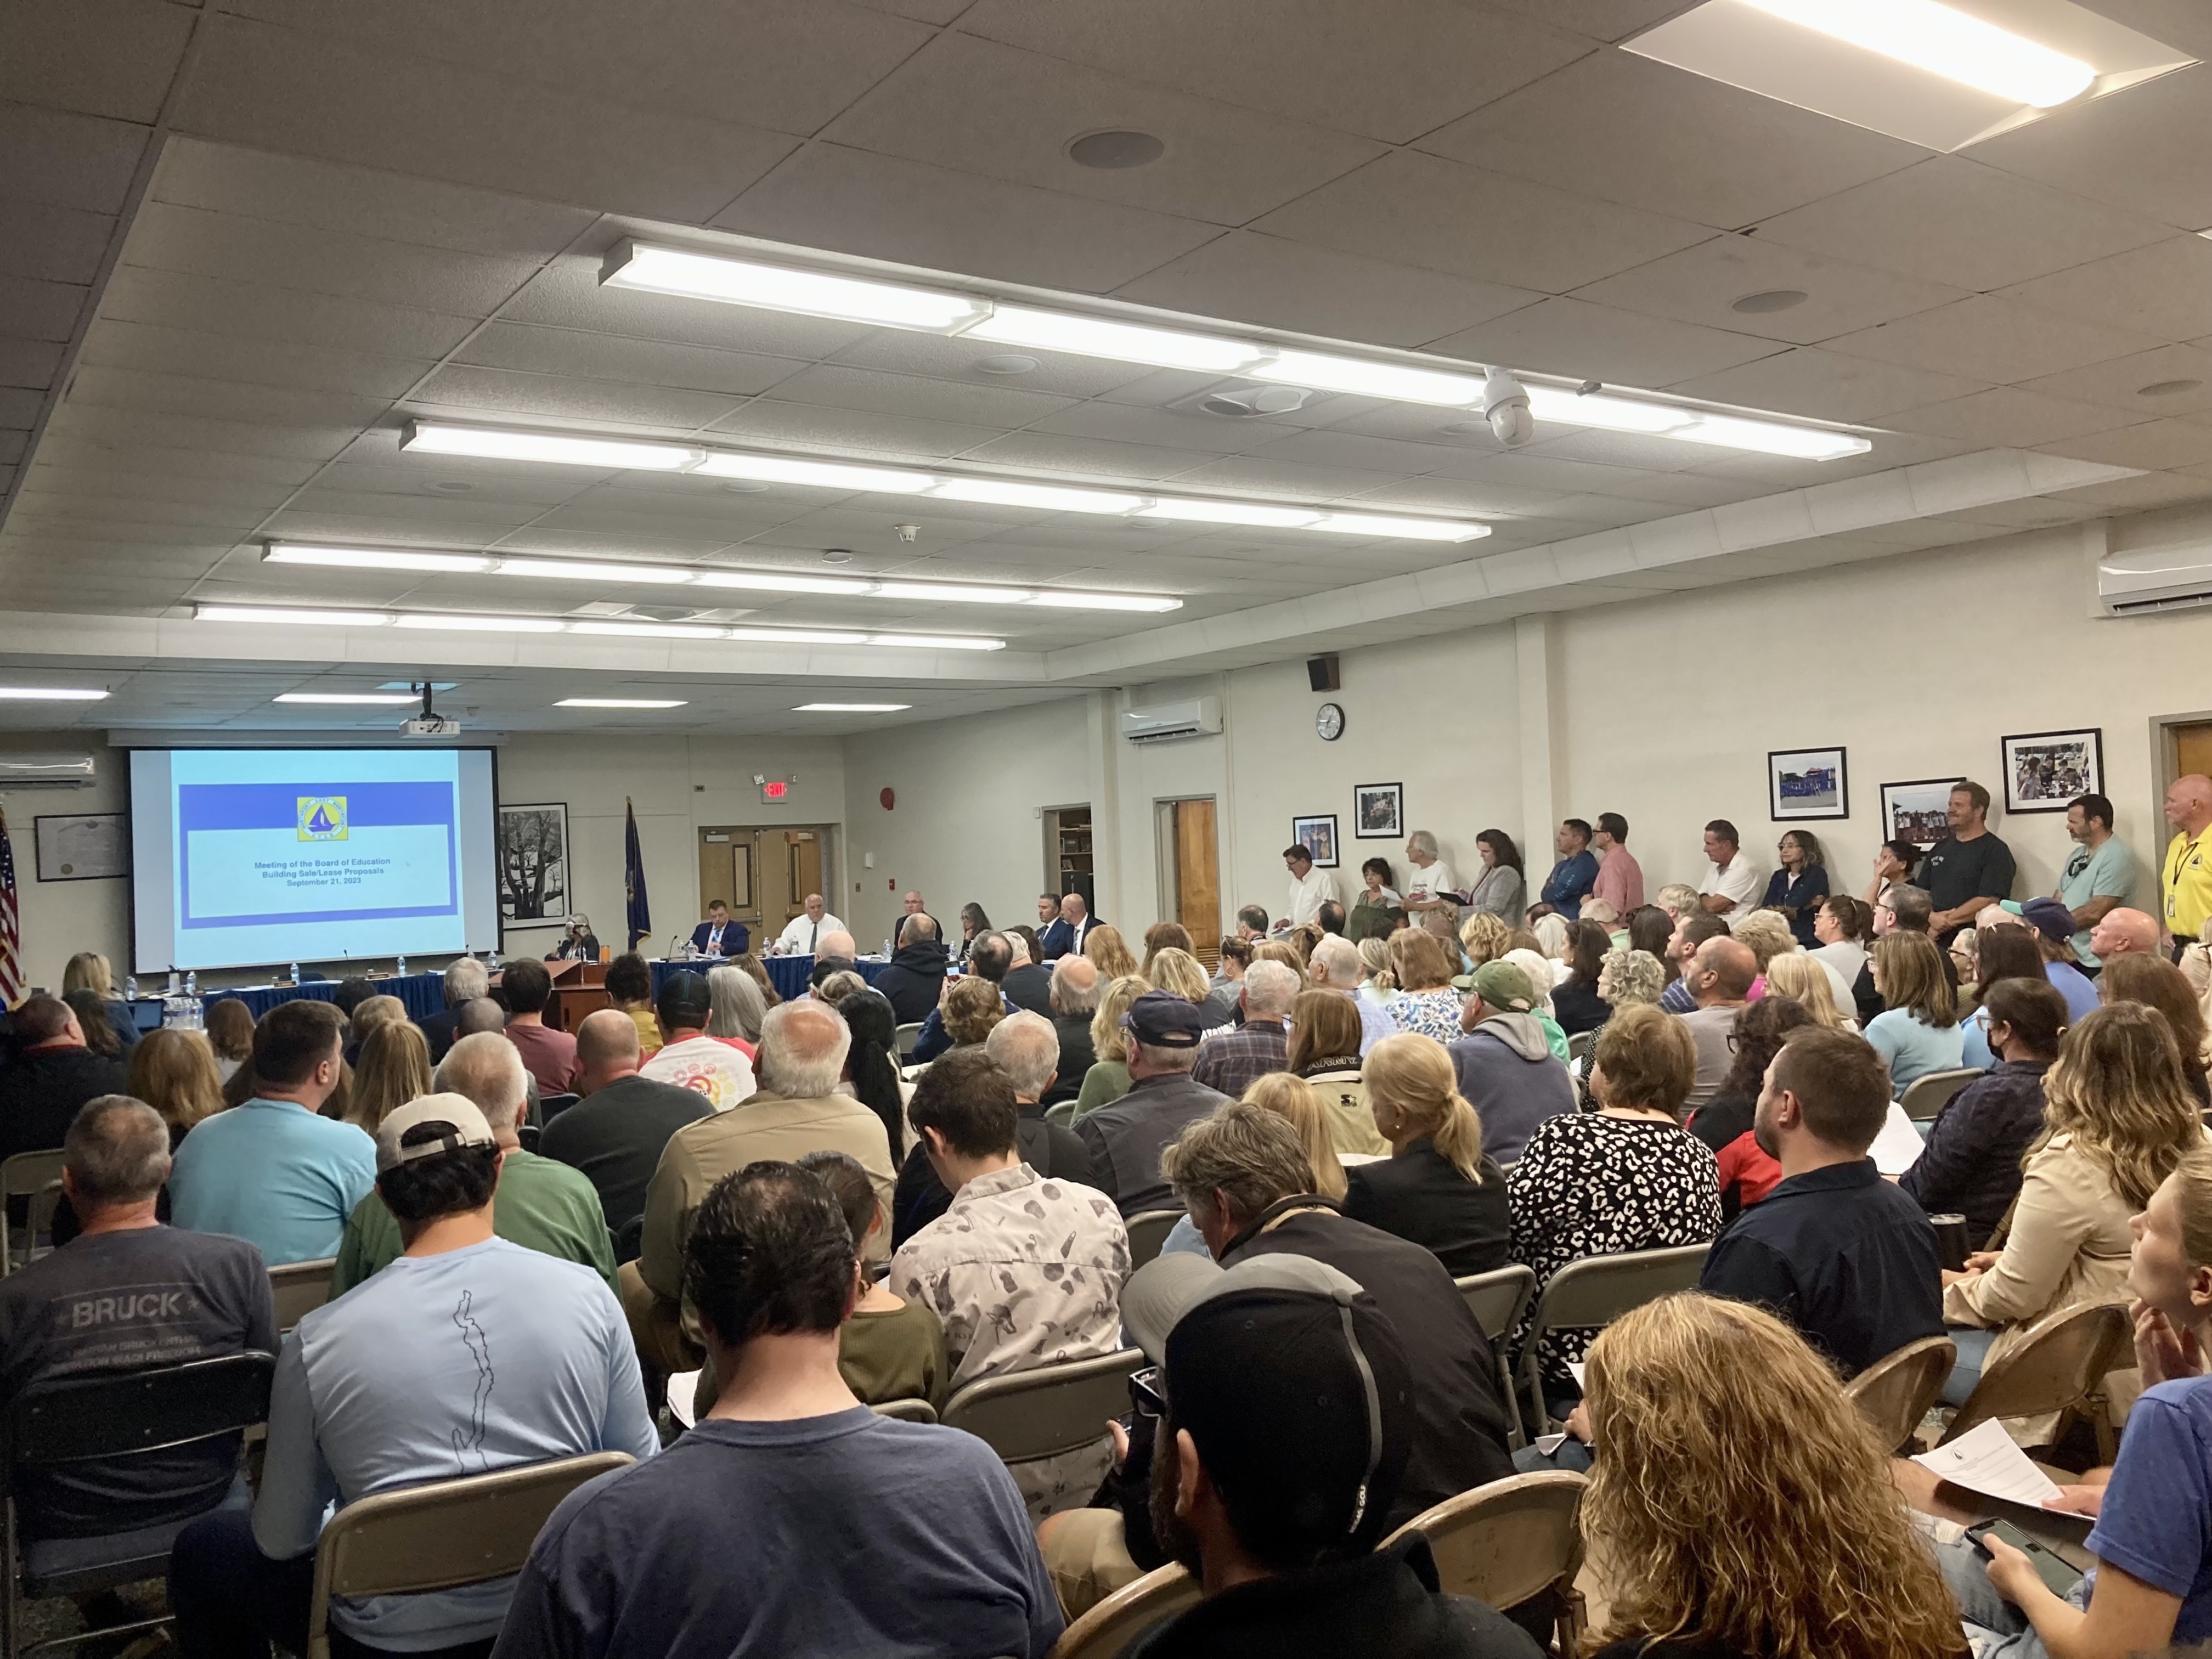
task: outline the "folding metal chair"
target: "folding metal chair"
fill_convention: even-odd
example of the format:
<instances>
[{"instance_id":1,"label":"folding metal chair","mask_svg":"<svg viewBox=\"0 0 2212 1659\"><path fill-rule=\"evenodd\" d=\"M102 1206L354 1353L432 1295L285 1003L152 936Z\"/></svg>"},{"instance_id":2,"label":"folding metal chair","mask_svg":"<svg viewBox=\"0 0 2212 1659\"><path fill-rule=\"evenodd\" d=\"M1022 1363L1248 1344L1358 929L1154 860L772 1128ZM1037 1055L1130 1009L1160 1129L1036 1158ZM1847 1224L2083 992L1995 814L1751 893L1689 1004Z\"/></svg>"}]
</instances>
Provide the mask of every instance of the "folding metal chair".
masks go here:
<instances>
[{"instance_id":1,"label":"folding metal chair","mask_svg":"<svg viewBox=\"0 0 2212 1659\"><path fill-rule=\"evenodd\" d=\"M59 1201L64 1155L60 1149L19 1152L0 1163L0 1277L32 1260L40 1234L51 1230L52 1218ZM14 1200L27 1199L28 1212L21 1240L21 1261L16 1261L16 1238L7 1218Z\"/></svg>"},{"instance_id":2,"label":"folding metal chair","mask_svg":"<svg viewBox=\"0 0 2212 1659\"><path fill-rule=\"evenodd\" d=\"M1200 1600L1202 1588L1181 1564L1171 1563L1119 1589L1069 1625L1047 1656L1047 1659L1117 1659L1144 1631Z\"/></svg>"},{"instance_id":3,"label":"folding metal chair","mask_svg":"<svg viewBox=\"0 0 2212 1659\"><path fill-rule=\"evenodd\" d=\"M1176 1223L1183 1218L1185 1212L1178 1209L1146 1212L1128 1218L1126 1224L1131 1256L1132 1271L1143 1267L1158 1257L1167 1237Z\"/></svg>"},{"instance_id":4,"label":"folding metal chair","mask_svg":"<svg viewBox=\"0 0 2212 1659\"><path fill-rule=\"evenodd\" d=\"M1522 1377L1534 1412L1535 1433L1542 1434L1554 1430L1540 1388L1540 1339L1552 1329L1601 1327L1623 1313L1665 1295L1696 1286L1710 1246L1699 1244L1580 1259L1559 1270L1544 1287L1522 1352Z\"/></svg>"},{"instance_id":5,"label":"folding metal chair","mask_svg":"<svg viewBox=\"0 0 2212 1659\"><path fill-rule=\"evenodd\" d=\"M1123 1415L1128 1408L1127 1377L1146 1363L1140 1349L1132 1348L1096 1358L1060 1364L969 1382L953 1395L939 1414L939 1421L982 1438L1009 1465L1036 1461L1091 1446L1106 1437L1106 1420Z\"/></svg>"},{"instance_id":6,"label":"folding metal chair","mask_svg":"<svg viewBox=\"0 0 2212 1659\"><path fill-rule=\"evenodd\" d=\"M1586 1476L1571 1471L1547 1471L1510 1476L1454 1497L1411 1519L1384 1541L1385 1549L1413 1533L1426 1538L1444 1593L1474 1597L1499 1610L1516 1607L1549 1590L1559 1597L1558 1639L1560 1654L1576 1653L1587 1612L1576 1583L1585 1557L1578 1511L1587 1486Z\"/></svg>"},{"instance_id":7,"label":"folding metal chair","mask_svg":"<svg viewBox=\"0 0 2212 1659\"><path fill-rule=\"evenodd\" d=\"M1877 1430L1886 1447L1893 1451L1906 1445L1933 1405L1956 1359L1957 1347L1948 1337L1925 1338L1907 1345L1869 1365L1845 1384L1844 1391Z\"/></svg>"},{"instance_id":8,"label":"folding metal chair","mask_svg":"<svg viewBox=\"0 0 2212 1659\"><path fill-rule=\"evenodd\" d=\"M277 1327L281 1333L293 1329L305 1315L329 1301L336 1259L331 1258L287 1264L268 1269L275 1301Z\"/></svg>"},{"instance_id":9,"label":"folding metal chair","mask_svg":"<svg viewBox=\"0 0 2212 1659\"><path fill-rule=\"evenodd\" d=\"M1916 1122L1932 1122L1953 1097L1984 1073L1971 1067L1924 1073L1908 1086L1899 1102L1907 1117Z\"/></svg>"},{"instance_id":10,"label":"folding metal chair","mask_svg":"<svg viewBox=\"0 0 2212 1659\"><path fill-rule=\"evenodd\" d=\"M939 1421L939 1415L927 1401L917 1397L882 1402L872 1405L870 1409L878 1415L914 1422L934 1424Z\"/></svg>"},{"instance_id":11,"label":"folding metal chair","mask_svg":"<svg viewBox=\"0 0 2212 1659\"><path fill-rule=\"evenodd\" d=\"M2103 1381L2108 1371L2124 1365L2132 1352L2133 1329L2124 1304L2083 1304L2048 1315L2029 1328L2020 1344L1986 1368L1965 1404L1959 1408L1937 1443L1947 1443L1991 1418L2026 1418L2080 1410L2091 1418L2101 1461L2109 1463L2116 1454L2116 1442L2105 1407Z\"/></svg>"},{"instance_id":12,"label":"folding metal chair","mask_svg":"<svg viewBox=\"0 0 2212 1659\"><path fill-rule=\"evenodd\" d=\"M1457 1279L1454 1281L1492 1346L1497 1377L1507 1413L1510 1445L1516 1449L1527 1443L1504 1340L1518 1324L1535 1291L1536 1279L1533 1268L1516 1264L1485 1273Z\"/></svg>"}]
</instances>

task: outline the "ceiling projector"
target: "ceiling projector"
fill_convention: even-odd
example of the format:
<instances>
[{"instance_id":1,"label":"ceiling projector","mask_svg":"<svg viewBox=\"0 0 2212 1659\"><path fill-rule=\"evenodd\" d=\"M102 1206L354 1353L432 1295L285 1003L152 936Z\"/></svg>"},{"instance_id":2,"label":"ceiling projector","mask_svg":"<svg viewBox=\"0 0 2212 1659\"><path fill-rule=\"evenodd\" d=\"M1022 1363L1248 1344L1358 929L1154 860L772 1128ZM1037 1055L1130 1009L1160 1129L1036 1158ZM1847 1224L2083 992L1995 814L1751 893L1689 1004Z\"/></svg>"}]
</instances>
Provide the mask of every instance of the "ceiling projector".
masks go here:
<instances>
[{"instance_id":1,"label":"ceiling projector","mask_svg":"<svg viewBox=\"0 0 2212 1659\"><path fill-rule=\"evenodd\" d=\"M458 719L434 714L410 717L398 727L403 735L438 738L459 736L462 732L462 722Z\"/></svg>"}]
</instances>

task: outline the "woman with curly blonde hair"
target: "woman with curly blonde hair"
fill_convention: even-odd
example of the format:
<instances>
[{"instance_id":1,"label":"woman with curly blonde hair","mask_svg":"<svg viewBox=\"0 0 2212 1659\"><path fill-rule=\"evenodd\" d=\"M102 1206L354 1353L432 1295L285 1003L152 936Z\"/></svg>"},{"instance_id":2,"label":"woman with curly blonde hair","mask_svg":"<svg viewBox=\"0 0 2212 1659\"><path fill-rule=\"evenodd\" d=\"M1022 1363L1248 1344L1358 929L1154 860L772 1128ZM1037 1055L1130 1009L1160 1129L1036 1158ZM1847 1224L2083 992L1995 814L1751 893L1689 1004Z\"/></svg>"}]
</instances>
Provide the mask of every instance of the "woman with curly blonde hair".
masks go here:
<instances>
[{"instance_id":1,"label":"woman with curly blonde hair","mask_svg":"<svg viewBox=\"0 0 2212 1659\"><path fill-rule=\"evenodd\" d=\"M1469 912L1461 924L1458 936L1462 947L1473 967L1502 957L1510 946L1511 930L1498 915L1480 909Z\"/></svg>"},{"instance_id":2,"label":"woman with curly blonde hair","mask_svg":"<svg viewBox=\"0 0 2212 1659\"><path fill-rule=\"evenodd\" d=\"M1115 977L1101 994L1090 1028L1095 1057L1093 1065L1087 1069L1070 1119L1071 1122L1124 1096L1132 1085L1127 1065L1127 1036L1121 1024L1137 998L1153 988L1142 977L1132 973ZM1094 930L1093 939L1106 929Z\"/></svg>"},{"instance_id":3,"label":"woman with curly blonde hair","mask_svg":"<svg viewBox=\"0 0 2212 1659\"><path fill-rule=\"evenodd\" d=\"M1091 928L1085 939L1082 954L1094 964L1103 979L1117 979L1138 974L1138 964L1119 931L1110 925L1100 924Z\"/></svg>"},{"instance_id":4,"label":"woman with curly blonde hair","mask_svg":"<svg viewBox=\"0 0 2212 1659\"><path fill-rule=\"evenodd\" d=\"M998 986L979 975L968 975L952 984L946 992L940 1010L941 1023L954 1048L982 1044L1005 1015L1004 999ZM864 980L858 988L863 992L867 988ZM848 995L852 988L842 988Z\"/></svg>"},{"instance_id":5,"label":"woman with curly blonde hair","mask_svg":"<svg viewBox=\"0 0 2212 1659\"><path fill-rule=\"evenodd\" d=\"M1621 1575L1595 1659L1691 1659L1691 1656L1747 1656L1761 1659L1961 1659L1969 1650L1936 1559L1911 1521L1875 1431L1844 1394L1833 1370L1791 1328L1759 1307L1686 1292L1650 1302L1614 1320L1588 1349L1584 1383L1598 1455L1582 1513L1597 1546Z\"/></svg>"},{"instance_id":6,"label":"woman with curly blonde hair","mask_svg":"<svg viewBox=\"0 0 2212 1659\"><path fill-rule=\"evenodd\" d=\"M1597 984L1598 994L1614 1012L1626 1006L1642 1005L1656 1006L1667 983L1663 967L1657 957L1640 950L1617 948L1607 951L1601 959Z\"/></svg>"}]
</instances>

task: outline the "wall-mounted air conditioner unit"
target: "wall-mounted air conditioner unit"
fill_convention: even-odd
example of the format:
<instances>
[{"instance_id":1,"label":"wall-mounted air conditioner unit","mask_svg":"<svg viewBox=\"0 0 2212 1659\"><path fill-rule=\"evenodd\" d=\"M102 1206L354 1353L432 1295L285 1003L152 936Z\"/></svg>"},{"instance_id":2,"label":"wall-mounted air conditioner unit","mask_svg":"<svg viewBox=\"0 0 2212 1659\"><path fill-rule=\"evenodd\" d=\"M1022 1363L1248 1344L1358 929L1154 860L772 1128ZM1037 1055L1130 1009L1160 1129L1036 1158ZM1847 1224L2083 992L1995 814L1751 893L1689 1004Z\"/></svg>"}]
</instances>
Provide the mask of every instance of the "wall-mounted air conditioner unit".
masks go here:
<instances>
[{"instance_id":1,"label":"wall-mounted air conditioner unit","mask_svg":"<svg viewBox=\"0 0 2212 1659\"><path fill-rule=\"evenodd\" d=\"M2212 544L2198 542L2105 556L2097 562L2097 588L2100 614L2122 616L2212 605Z\"/></svg>"},{"instance_id":2,"label":"wall-mounted air conditioner unit","mask_svg":"<svg viewBox=\"0 0 2212 1659\"><path fill-rule=\"evenodd\" d=\"M88 787L96 781L95 757L88 753L56 753L0 755L0 790L27 787Z\"/></svg>"},{"instance_id":3,"label":"wall-mounted air conditioner unit","mask_svg":"<svg viewBox=\"0 0 2212 1659\"><path fill-rule=\"evenodd\" d=\"M1141 744L1218 734L1223 731L1219 697L1206 696L1125 710L1120 718L1122 734L1131 742Z\"/></svg>"}]
</instances>

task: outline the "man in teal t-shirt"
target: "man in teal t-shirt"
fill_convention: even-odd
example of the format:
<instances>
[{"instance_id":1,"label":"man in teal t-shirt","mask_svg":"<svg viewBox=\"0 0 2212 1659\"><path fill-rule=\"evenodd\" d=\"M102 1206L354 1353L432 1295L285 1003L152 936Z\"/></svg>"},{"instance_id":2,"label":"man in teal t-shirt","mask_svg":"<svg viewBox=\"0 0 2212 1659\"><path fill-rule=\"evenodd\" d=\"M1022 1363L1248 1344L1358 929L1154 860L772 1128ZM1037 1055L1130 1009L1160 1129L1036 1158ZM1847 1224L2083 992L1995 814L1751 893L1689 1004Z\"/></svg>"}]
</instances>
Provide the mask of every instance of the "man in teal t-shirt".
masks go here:
<instances>
[{"instance_id":1,"label":"man in teal t-shirt","mask_svg":"<svg viewBox=\"0 0 2212 1659\"><path fill-rule=\"evenodd\" d=\"M2112 833L2112 802L2100 793L2079 796L2068 808L2066 823L2075 846L2063 872L2056 896L2071 910L2078 928L2071 941L2075 957L2085 969L2094 972L2101 964L2089 947L2090 928L2108 912L2129 901L2136 886L2136 865L2131 850Z\"/></svg>"}]
</instances>

